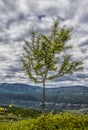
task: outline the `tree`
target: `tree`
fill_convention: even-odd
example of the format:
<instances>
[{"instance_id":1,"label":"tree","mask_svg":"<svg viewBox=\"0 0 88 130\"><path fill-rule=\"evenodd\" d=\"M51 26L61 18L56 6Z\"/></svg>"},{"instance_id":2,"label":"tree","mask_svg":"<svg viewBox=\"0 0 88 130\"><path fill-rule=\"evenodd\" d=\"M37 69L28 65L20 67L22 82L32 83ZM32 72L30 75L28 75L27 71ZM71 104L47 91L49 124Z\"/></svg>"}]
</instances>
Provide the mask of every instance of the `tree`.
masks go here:
<instances>
[{"instance_id":1,"label":"tree","mask_svg":"<svg viewBox=\"0 0 88 130\"><path fill-rule=\"evenodd\" d=\"M67 45L67 43L71 38L71 33L72 29L70 28L66 28L64 25L61 29L59 26L58 20L55 20L53 25L51 28L51 32L48 34L39 34L34 31L31 32L31 39L29 40L25 40L25 43L23 47L24 50L22 62L23 62L24 69L28 77L34 81L36 83L42 83L43 85L42 102L42 112L44 112L45 106L45 84L47 80L51 80L58 77L62 76L66 74L73 74L74 71L82 70L83 69L82 62L77 60L73 60L72 56L73 55L69 54L69 50L73 48L71 45Z\"/></svg>"}]
</instances>

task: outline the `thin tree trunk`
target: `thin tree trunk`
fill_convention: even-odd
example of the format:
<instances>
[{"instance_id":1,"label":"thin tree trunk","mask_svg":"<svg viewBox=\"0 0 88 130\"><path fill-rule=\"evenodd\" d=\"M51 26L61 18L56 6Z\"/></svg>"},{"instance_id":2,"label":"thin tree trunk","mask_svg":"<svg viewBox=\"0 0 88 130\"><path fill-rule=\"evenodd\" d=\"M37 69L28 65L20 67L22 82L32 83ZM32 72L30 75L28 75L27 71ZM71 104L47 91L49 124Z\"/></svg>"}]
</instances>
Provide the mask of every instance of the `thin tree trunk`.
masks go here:
<instances>
[{"instance_id":1,"label":"thin tree trunk","mask_svg":"<svg viewBox=\"0 0 88 130\"><path fill-rule=\"evenodd\" d=\"M43 85L42 94L42 113L44 113L45 107L45 81L43 81Z\"/></svg>"}]
</instances>

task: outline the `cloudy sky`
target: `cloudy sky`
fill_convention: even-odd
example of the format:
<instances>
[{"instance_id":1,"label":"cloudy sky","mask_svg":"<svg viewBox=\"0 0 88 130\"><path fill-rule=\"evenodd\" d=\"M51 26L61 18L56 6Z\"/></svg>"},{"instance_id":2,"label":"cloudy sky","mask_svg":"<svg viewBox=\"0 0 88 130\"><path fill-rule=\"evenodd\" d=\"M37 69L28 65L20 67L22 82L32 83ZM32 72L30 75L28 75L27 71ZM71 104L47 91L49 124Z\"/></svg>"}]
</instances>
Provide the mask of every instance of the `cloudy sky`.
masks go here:
<instances>
[{"instance_id":1,"label":"cloudy sky","mask_svg":"<svg viewBox=\"0 0 88 130\"><path fill-rule=\"evenodd\" d=\"M57 79L51 82L47 82L47 86L53 86L51 87L60 86L83 85L84 85L88 87L88 0L13 0L0 0L0 81L1 83L6 82L11 83L15 82L33 84L25 75L22 69L22 65L21 61L22 53L23 50L22 47L24 43L24 39L27 38L32 27L35 27L37 31L43 32L47 32L47 31L52 24L54 18L58 18L60 21L61 25L67 25L67 27L73 27L73 31L72 40L70 41L74 46L73 52L74 56L74 58L78 58L84 61L84 70L81 72L74 73L74 75L72 76L65 76Z\"/></svg>"}]
</instances>

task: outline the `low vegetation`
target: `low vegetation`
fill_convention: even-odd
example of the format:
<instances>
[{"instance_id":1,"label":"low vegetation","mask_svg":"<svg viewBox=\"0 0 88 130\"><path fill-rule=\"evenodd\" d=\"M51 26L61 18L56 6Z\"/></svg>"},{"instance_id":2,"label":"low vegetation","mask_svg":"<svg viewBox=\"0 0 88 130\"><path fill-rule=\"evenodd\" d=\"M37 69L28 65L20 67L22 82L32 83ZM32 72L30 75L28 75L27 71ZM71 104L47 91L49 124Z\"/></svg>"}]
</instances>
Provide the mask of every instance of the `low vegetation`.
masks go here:
<instances>
[{"instance_id":1,"label":"low vegetation","mask_svg":"<svg viewBox=\"0 0 88 130\"><path fill-rule=\"evenodd\" d=\"M17 121L30 118L38 118L36 117L40 116L40 112L36 110L29 109L19 108L14 107L10 105L9 106L1 107L0 108L0 122L8 122L12 121L10 122Z\"/></svg>"},{"instance_id":2,"label":"low vegetation","mask_svg":"<svg viewBox=\"0 0 88 130\"><path fill-rule=\"evenodd\" d=\"M0 130L88 130L88 114L83 114L75 112L77 111L73 111L71 112L72 111L58 113L56 114L48 113L50 114L41 114L40 112L33 110L28 110L21 108L23 109L19 108L15 108L10 106L6 108L0 108L0 117L4 117L6 114L8 118L8 120L7 120L3 118L3 121L0 122ZM16 119L18 120L11 120L9 117L9 116L14 117L18 118Z\"/></svg>"}]
</instances>

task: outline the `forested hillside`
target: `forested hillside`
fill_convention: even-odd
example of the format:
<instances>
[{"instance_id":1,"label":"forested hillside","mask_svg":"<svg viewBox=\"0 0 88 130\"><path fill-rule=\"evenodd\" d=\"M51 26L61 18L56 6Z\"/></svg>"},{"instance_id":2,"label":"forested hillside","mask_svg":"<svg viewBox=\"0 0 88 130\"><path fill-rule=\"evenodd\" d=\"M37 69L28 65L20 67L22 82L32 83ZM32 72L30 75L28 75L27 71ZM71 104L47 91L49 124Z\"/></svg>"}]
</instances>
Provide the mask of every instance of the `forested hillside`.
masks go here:
<instances>
[{"instance_id":1,"label":"forested hillside","mask_svg":"<svg viewBox=\"0 0 88 130\"><path fill-rule=\"evenodd\" d=\"M69 87L64 87L50 88L46 88L46 103L45 101L46 106L46 110L52 110L59 111L72 109L76 109L87 108L88 106L88 88L84 86L73 86ZM3 83L5 84L0 84L0 104L2 105L6 105L13 104L11 105L19 107L30 108L41 109L41 105L42 89L41 87L34 86L22 84L11 84Z\"/></svg>"}]
</instances>

